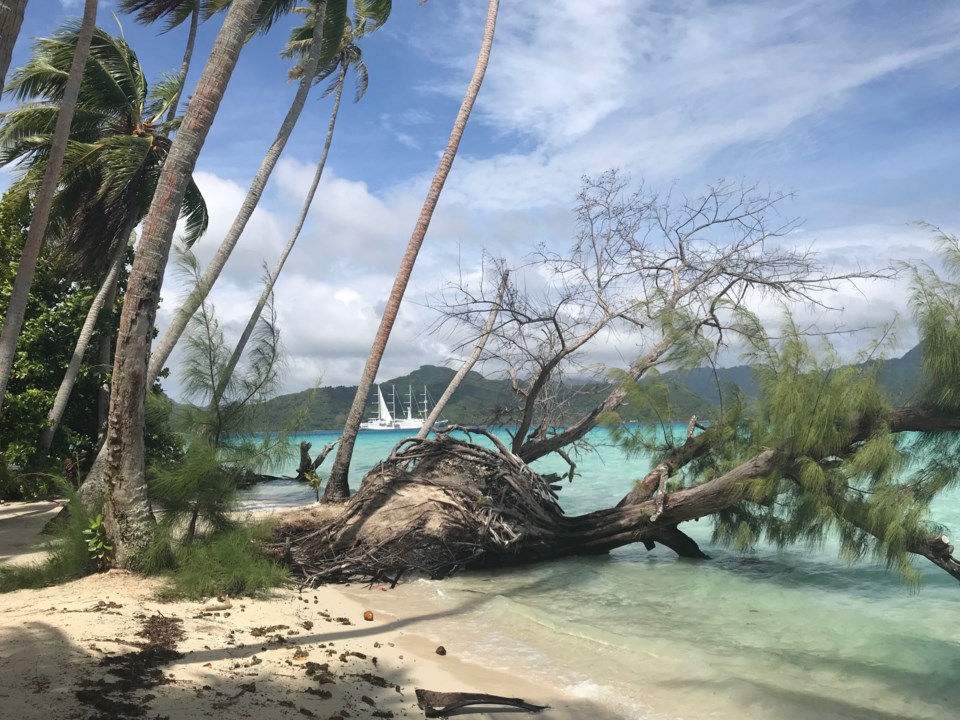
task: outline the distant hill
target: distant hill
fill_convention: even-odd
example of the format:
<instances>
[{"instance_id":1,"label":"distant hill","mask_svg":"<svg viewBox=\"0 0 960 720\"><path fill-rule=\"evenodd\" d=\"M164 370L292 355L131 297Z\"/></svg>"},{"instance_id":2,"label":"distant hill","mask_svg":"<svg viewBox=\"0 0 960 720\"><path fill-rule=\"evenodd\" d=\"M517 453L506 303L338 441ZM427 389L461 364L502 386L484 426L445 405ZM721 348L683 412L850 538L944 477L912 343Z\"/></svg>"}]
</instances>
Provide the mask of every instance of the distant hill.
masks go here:
<instances>
[{"instance_id":1,"label":"distant hill","mask_svg":"<svg viewBox=\"0 0 960 720\"><path fill-rule=\"evenodd\" d=\"M644 422L659 420L684 421L694 414L709 419L719 404L718 381L721 388L734 383L747 397L756 397L758 390L752 369L747 365L715 370L704 368L663 373L657 381L666 385L672 417L660 418L652 414L648 407L622 406L620 413L624 420ZM258 413L257 430L334 430L343 427L357 386L334 386L316 388L274 398L263 404ZM488 424L499 416L498 410L516 405L517 401L507 380L487 378L476 372L470 372L442 414L449 423ZM903 403L915 399L919 392L921 371L921 348L917 346L900 358L885 361L881 374L881 382L892 402ZM381 382L384 391L395 386L398 397L405 401L409 388L419 395L425 387L434 400L440 397L456 372L446 367L425 365L406 375ZM561 422L571 420L588 411L603 399L611 389L609 383L578 384L567 389L568 412ZM174 426L183 425L183 413L174 412ZM370 415L375 412L372 402Z\"/></svg>"}]
</instances>

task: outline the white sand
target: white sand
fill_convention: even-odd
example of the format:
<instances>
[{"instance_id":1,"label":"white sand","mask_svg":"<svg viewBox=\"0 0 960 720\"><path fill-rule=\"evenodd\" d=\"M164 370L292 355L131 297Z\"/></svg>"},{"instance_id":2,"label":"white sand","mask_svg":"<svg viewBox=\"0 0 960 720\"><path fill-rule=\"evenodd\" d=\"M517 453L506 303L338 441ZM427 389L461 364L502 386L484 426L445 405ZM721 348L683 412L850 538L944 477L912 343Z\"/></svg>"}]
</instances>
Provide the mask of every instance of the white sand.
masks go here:
<instances>
[{"instance_id":1,"label":"white sand","mask_svg":"<svg viewBox=\"0 0 960 720\"><path fill-rule=\"evenodd\" d=\"M417 623L418 610L390 600L390 592L375 587L377 613L372 622L363 620L363 596L331 586L302 592L284 588L265 598L233 598L224 603L160 602L155 594L161 582L118 570L53 587L0 594L0 717L52 720L79 717L132 717L186 719L207 717L292 718L329 718L422 717L413 689L492 693L552 706L541 716L555 720L613 720L609 711L555 689L529 685L521 678L458 661L454 651L442 657L434 652L436 644L404 630ZM56 507L0 505L0 554L6 562L18 561L37 548L37 532ZM155 616L180 620L184 637L174 647L183 657L158 660L153 671L141 651L145 638L136 635ZM470 712L476 718L514 718L515 712ZM324 671L311 663L328 664Z\"/></svg>"}]
</instances>

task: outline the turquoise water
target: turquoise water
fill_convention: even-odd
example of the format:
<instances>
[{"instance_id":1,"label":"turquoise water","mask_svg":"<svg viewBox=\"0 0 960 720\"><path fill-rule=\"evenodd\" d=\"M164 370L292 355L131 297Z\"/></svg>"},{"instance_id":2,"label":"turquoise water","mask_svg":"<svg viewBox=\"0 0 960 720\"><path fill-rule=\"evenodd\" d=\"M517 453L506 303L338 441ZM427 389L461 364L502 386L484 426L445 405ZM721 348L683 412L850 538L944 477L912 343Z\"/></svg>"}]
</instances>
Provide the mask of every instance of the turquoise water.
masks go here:
<instances>
[{"instance_id":1,"label":"turquoise water","mask_svg":"<svg viewBox=\"0 0 960 720\"><path fill-rule=\"evenodd\" d=\"M467 573L441 582L417 581L398 588L395 596L440 616L416 631L433 637L465 659L514 672L605 704L613 717L678 719L781 718L788 720L823 720L831 718L944 720L960 716L960 587L942 571L918 559L923 581L919 592L904 586L897 575L871 565L848 566L837 559L835 548L778 550L763 545L750 553L738 553L710 544L711 526L704 521L683 526L712 558L704 563L681 560L662 548L648 553L642 545L623 548L604 557L565 560L499 573ZM641 460L630 460L607 442L604 431L594 431L598 452L579 458L580 477L563 487L560 499L568 513L584 512L615 503L650 466ZM301 504L313 500L309 488L284 482L259 485L245 497L246 507ZM353 465L352 486L403 437L402 433L362 434ZM939 499L933 515L956 532L960 527L960 494ZM335 437L332 433L306 436L316 450ZM543 462L539 470L563 470L563 463Z\"/></svg>"}]
</instances>

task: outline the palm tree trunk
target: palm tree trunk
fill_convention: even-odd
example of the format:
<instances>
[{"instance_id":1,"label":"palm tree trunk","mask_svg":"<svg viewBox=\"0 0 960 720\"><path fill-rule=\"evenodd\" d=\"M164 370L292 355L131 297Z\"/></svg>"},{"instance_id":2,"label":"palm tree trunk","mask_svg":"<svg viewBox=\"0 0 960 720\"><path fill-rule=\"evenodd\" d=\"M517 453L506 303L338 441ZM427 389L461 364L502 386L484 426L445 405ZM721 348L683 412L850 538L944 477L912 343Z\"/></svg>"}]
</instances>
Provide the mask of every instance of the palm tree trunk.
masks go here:
<instances>
[{"instance_id":1,"label":"palm tree trunk","mask_svg":"<svg viewBox=\"0 0 960 720\"><path fill-rule=\"evenodd\" d=\"M13 51L22 23L26 6L28 0L0 0L0 94L2 92Z\"/></svg>"},{"instance_id":2,"label":"palm tree trunk","mask_svg":"<svg viewBox=\"0 0 960 720\"><path fill-rule=\"evenodd\" d=\"M97 7L97 0L86 0L83 18L78 39L56 123L42 182L36 198L27 237L18 268L0 335L0 409L13 367L18 339L23 324L27 302L39 255L48 224L51 207L59 180L75 108L95 26Z\"/></svg>"},{"instance_id":3,"label":"palm tree trunk","mask_svg":"<svg viewBox=\"0 0 960 720\"><path fill-rule=\"evenodd\" d=\"M167 122L171 122L176 116L176 113L189 70L194 48L200 13L200 0L196 0L192 12L187 41L183 56L181 70L179 75L180 87L170 104L166 119Z\"/></svg>"},{"instance_id":4,"label":"palm tree trunk","mask_svg":"<svg viewBox=\"0 0 960 720\"><path fill-rule=\"evenodd\" d=\"M349 497L348 473L353 450L365 407L402 299L417 257L444 184L452 166L464 130L482 83L492 47L499 0L489 0L483 39L474 72L457 116L449 139L437 169L401 263L360 381L359 386L347 418L341 442L324 495L324 501L343 501Z\"/></svg>"},{"instance_id":5,"label":"palm tree trunk","mask_svg":"<svg viewBox=\"0 0 960 720\"><path fill-rule=\"evenodd\" d=\"M109 332L104 332L99 341L97 369L103 378L97 392L97 430L98 434L97 451L101 448L105 438L109 408L109 371L112 367L114 340L112 326ZM116 298L117 284L111 287L103 306L109 310L113 308Z\"/></svg>"},{"instance_id":6,"label":"palm tree trunk","mask_svg":"<svg viewBox=\"0 0 960 720\"><path fill-rule=\"evenodd\" d=\"M92 302L80 332L78 340L53 404L47 416L47 426L40 434L40 450L46 453L50 449L53 438L61 422L88 346L95 330L98 317L108 298L114 291L129 247L128 243L119 243L112 260L107 275ZM128 234L132 243L135 237L132 233L132 228L128 228Z\"/></svg>"},{"instance_id":7,"label":"palm tree trunk","mask_svg":"<svg viewBox=\"0 0 960 720\"><path fill-rule=\"evenodd\" d=\"M450 382L442 395L425 421L417 436L420 440L425 439L437 421L443 409L463 380L476 363L479 358L492 331L493 326L500 311L502 300L507 288L509 274L509 270L504 270L495 300L471 356L465 361Z\"/></svg>"},{"instance_id":8,"label":"palm tree trunk","mask_svg":"<svg viewBox=\"0 0 960 720\"><path fill-rule=\"evenodd\" d=\"M319 7L316 27L307 64L296 94L278 133L255 176L237 215L230 228L204 272L194 291L189 294L175 314L170 324L159 341L150 358L147 382L152 383L158 376L190 320L213 286L258 204L268 180L299 118L314 80L322 49L322 28L326 2Z\"/></svg>"},{"instance_id":9,"label":"palm tree trunk","mask_svg":"<svg viewBox=\"0 0 960 720\"><path fill-rule=\"evenodd\" d=\"M142 230L140 245L129 277L119 326L112 380L108 431L104 450L105 524L115 550L115 564L120 567L133 567L148 543L153 517L146 490L144 445L145 399L147 388L147 363L164 273L184 194L199 154L222 99L260 0L234 0L231 4L162 169L153 200Z\"/></svg>"},{"instance_id":10,"label":"palm tree trunk","mask_svg":"<svg viewBox=\"0 0 960 720\"><path fill-rule=\"evenodd\" d=\"M334 102L328 127L325 144L311 185L309 189L296 225L280 257L263 290L256 306L240 338L222 375L211 402L211 407L215 407L219 402L260 317L287 259L295 244L302 229L321 179L331 144L344 86L347 67L346 63L342 63Z\"/></svg>"}]
</instances>

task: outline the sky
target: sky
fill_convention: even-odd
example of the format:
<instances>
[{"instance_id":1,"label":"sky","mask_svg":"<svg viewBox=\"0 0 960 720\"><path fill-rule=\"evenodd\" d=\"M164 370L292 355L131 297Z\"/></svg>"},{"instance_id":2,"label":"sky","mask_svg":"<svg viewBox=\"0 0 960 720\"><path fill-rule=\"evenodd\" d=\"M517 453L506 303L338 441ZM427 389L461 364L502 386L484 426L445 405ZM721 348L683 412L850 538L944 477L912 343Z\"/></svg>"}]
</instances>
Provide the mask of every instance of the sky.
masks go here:
<instances>
[{"instance_id":1,"label":"sky","mask_svg":"<svg viewBox=\"0 0 960 720\"><path fill-rule=\"evenodd\" d=\"M897 260L934 260L934 236L919 220L959 233L960 5L950 0L796 0L790 3L725 0L559 0L545 3L502 2L488 73L425 242L379 373L383 380L427 364L456 364L457 352L451 337L429 332L437 318L429 299L461 275L476 279L485 253L520 264L541 244L563 253L576 233L572 208L582 178L616 168L652 192L696 195L721 178L794 194L780 212L800 222L787 241L816 252L829 268L880 267ZM361 44L371 80L364 99L343 104L323 181L297 246L276 288L276 304L286 357L282 389L291 392L319 385L356 385L391 285L475 62L487 7L484 0L397 0L389 22ZM289 62L279 58L291 21L245 47L194 173L211 211L211 228L194 250L204 264L223 238L297 88L285 78ZM273 265L292 228L322 148L332 101L315 91L251 221L211 296L228 335L238 333L256 301L263 264ZM899 315L897 355L915 343L903 278L843 287L825 299L836 312L802 310L805 319L827 330L880 325ZM114 16L116 2L101 0L97 24L126 36L151 80L179 67L187 30L138 26L130 16ZM11 68L23 64L32 42L83 11L80 0L30 0ZM221 21L219 16L202 25L187 88L196 83ZM184 289L168 271L157 321L162 333ZM614 362L635 352L634 340L593 349L597 360ZM841 352L851 357L862 336L836 339ZM175 352L166 388L179 396ZM776 308L759 307L775 320Z\"/></svg>"}]
</instances>

